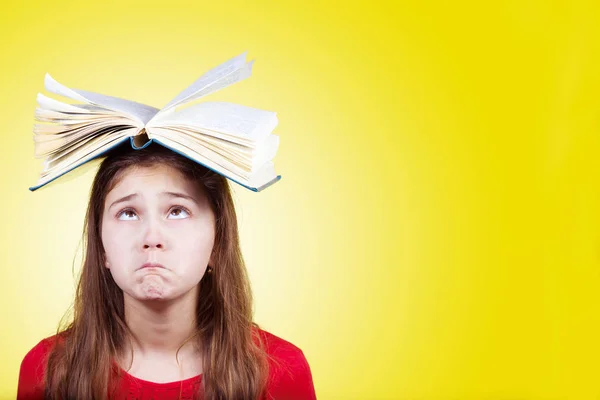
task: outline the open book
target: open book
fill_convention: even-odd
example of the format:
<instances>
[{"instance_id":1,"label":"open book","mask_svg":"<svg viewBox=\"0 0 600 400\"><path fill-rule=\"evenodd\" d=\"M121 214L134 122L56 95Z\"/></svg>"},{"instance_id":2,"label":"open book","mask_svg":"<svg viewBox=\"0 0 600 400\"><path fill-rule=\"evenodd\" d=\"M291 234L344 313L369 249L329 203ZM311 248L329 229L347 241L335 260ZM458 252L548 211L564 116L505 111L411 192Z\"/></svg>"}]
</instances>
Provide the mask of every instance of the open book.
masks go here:
<instances>
[{"instance_id":1,"label":"open book","mask_svg":"<svg viewBox=\"0 0 600 400\"><path fill-rule=\"evenodd\" d=\"M249 77L251 72L253 61L246 63L246 51L203 75L161 109L123 99L77 89L71 89L55 81L48 73L45 77L45 87L47 91L81 102L77 104L68 104L48 97L40 93L37 98L39 106L35 114L36 120L45 124L36 124L34 128L35 157L45 159L42 173L36 186L29 188L33 191L87 162L101 156L129 139L132 149L141 149L155 142L199 163L237 183L253 191L257 192L277 182L281 177L275 173L273 161L279 145L279 137L271 133L278 123L276 113L225 102L206 102L190 105L180 110L176 108Z\"/></svg>"}]
</instances>

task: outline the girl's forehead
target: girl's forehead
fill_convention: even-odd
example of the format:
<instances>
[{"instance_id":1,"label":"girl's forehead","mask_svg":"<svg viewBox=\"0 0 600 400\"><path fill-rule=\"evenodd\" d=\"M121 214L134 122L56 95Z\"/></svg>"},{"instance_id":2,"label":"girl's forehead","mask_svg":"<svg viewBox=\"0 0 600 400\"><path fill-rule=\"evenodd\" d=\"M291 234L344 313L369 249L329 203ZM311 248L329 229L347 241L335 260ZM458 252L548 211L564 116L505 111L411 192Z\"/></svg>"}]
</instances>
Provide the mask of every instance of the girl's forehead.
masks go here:
<instances>
[{"instance_id":1,"label":"girl's forehead","mask_svg":"<svg viewBox=\"0 0 600 400\"><path fill-rule=\"evenodd\" d=\"M167 192L179 192L200 199L203 195L199 184L190 180L181 172L177 169L168 165L153 165L151 166L137 166L129 167L120 173L114 186L107 195L107 200L112 197L126 195L134 193L145 195L151 195Z\"/></svg>"}]
</instances>

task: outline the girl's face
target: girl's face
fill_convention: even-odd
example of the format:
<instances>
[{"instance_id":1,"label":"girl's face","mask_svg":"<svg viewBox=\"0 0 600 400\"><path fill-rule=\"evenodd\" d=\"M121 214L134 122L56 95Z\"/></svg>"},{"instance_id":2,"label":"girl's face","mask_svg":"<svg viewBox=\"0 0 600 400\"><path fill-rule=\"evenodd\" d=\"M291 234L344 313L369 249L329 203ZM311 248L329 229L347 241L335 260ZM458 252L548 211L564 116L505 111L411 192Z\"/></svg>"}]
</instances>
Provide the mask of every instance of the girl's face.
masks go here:
<instances>
[{"instance_id":1,"label":"girl's face","mask_svg":"<svg viewBox=\"0 0 600 400\"><path fill-rule=\"evenodd\" d=\"M196 289L209 264L215 237L215 218L207 199L199 187L188 180L175 168L163 165L154 167L130 168L125 171L117 185L108 193L104 206L101 235L107 261L107 265L116 283L123 290L124 295L139 300L173 300Z\"/></svg>"}]
</instances>

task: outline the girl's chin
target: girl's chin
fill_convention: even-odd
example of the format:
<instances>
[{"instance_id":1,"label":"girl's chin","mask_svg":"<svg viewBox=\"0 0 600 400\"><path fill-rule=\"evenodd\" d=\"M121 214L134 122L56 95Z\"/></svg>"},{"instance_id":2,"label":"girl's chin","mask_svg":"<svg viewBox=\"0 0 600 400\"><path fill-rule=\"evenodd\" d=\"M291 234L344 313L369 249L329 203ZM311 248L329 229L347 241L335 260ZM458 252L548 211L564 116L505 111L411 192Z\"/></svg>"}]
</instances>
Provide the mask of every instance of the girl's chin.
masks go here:
<instances>
[{"instance_id":1,"label":"girl's chin","mask_svg":"<svg viewBox=\"0 0 600 400\"><path fill-rule=\"evenodd\" d=\"M157 276L147 276L144 280L140 285L138 289L138 296L140 300L168 300L169 295L169 291L168 291L164 281L161 277Z\"/></svg>"}]
</instances>

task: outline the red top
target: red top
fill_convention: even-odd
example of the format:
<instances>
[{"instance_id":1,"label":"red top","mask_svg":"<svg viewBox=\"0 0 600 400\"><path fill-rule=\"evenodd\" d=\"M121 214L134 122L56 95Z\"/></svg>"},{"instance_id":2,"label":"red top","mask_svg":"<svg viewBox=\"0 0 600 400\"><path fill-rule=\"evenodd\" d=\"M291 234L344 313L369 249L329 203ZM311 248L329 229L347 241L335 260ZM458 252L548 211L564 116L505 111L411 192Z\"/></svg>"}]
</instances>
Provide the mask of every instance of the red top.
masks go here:
<instances>
[{"instance_id":1,"label":"red top","mask_svg":"<svg viewBox=\"0 0 600 400\"><path fill-rule=\"evenodd\" d=\"M260 330L266 346L267 353L279 362L275 363L269 362L269 375L267 391L269 399L281 400L316 400L310 367L302 351L292 344L266 331ZM190 400L197 398L201 385L202 374L185 380L166 383L156 383L136 378L120 368L122 376L115 400L136 400L140 399L167 400L175 399ZM56 336L52 336L41 341L29 351L22 361L19 378L17 400L43 400L44 394L44 376L47 358L55 340Z\"/></svg>"}]
</instances>

